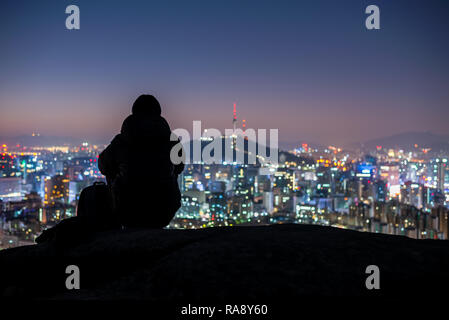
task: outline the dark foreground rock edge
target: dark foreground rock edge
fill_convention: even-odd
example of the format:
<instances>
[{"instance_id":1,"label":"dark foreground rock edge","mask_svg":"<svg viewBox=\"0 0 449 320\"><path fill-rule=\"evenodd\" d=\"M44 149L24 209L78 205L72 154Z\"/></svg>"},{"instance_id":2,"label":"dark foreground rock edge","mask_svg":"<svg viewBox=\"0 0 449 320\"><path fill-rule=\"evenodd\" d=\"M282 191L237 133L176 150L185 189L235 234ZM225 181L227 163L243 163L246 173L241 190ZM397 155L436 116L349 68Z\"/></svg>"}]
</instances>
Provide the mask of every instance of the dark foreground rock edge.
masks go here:
<instances>
[{"instance_id":1,"label":"dark foreground rock edge","mask_svg":"<svg viewBox=\"0 0 449 320\"><path fill-rule=\"evenodd\" d=\"M196 230L156 230L134 229L99 234L89 241L67 249L62 249L52 244L41 244L0 251L0 293L3 298L11 298L71 300L129 300L210 302L215 303L241 300L260 302L286 299L291 300L305 296L424 296L449 289L449 242L434 240L415 240L404 237L365 233L328 227L305 225L273 225L269 226L213 228ZM80 267L81 290L67 290L65 286L65 268L69 265L76 265ZM366 290L365 283L367 276L365 270L368 265L377 265L380 269L380 290Z\"/></svg>"}]
</instances>

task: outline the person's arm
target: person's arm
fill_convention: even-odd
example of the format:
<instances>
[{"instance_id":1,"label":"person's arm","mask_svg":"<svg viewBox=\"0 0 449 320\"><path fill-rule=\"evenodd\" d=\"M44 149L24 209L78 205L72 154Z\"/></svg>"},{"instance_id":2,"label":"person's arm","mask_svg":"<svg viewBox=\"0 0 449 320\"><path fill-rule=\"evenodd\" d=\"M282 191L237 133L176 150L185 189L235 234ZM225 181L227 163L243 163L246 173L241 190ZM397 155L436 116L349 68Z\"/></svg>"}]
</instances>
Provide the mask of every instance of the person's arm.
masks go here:
<instances>
[{"instance_id":1,"label":"person's arm","mask_svg":"<svg viewBox=\"0 0 449 320\"><path fill-rule=\"evenodd\" d=\"M105 176L111 176L113 172L112 157L112 146L110 145L100 153L98 161L98 167L101 173Z\"/></svg>"},{"instance_id":2,"label":"person's arm","mask_svg":"<svg viewBox=\"0 0 449 320\"><path fill-rule=\"evenodd\" d=\"M107 148L100 153L98 161L98 166L101 173L107 178L108 182L112 180L117 174L119 169L117 164L119 159L115 158L119 155L113 150L116 150L120 140L121 136L120 134L114 138Z\"/></svg>"}]
</instances>

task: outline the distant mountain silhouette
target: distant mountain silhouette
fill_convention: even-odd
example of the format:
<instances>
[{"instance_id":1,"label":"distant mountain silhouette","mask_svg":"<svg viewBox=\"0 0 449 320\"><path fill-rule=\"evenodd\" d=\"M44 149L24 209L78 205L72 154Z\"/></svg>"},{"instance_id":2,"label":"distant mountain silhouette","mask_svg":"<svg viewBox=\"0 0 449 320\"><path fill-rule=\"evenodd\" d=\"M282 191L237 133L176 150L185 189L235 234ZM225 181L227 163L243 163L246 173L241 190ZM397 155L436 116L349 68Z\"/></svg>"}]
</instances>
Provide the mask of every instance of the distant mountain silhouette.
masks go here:
<instances>
[{"instance_id":1,"label":"distant mountain silhouette","mask_svg":"<svg viewBox=\"0 0 449 320\"><path fill-rule=\"evenodd\" d=\"M288 162L295 162L302 165L306 164L310 165L315 164L315 160L312 158L302 156L298 156L293 154L289 152L283 151L279 151L279 162L281 162L281 163L285 161Z\"/></svg>"},{"instance_id":2,"label":"distant mountain silhouette","mask_svg":"<svg viewBox=\"0 0 449 320\"><path fill-rule=\"evenodd\" d=\"M287 151L284 151L279 148L277 149L278 155L278 159L280 163L285 161L301 163L314 164L314 160L306 157L300 157L293 154ZM244 159L245 163L248 163L248 152L250 151L249 144L247 140L244 141L244 146L243 150L244 154ZM193 151L192 153L194 141L192 140L188 142L183 144L184 147L189 147L191 151L190 158L191 163L193 163ZM268 147L255 142L256 150L258 152L264 148L266 149L265 154L269 156L270 155L270 151ZM201 153L203 150L211 141L200 141ZM224 152L226 143L225 139L231 139L222 137L220 144L222 147L222 152ZM225 162L225 155L226 154L222 153L222 161ZM256 163L260 164L259 159L256 159Z\"/></svg>"},{"instance_id":3,"label":"distant mountain silhouette","mask_svg":"<svg viewBox=\"0 0 449 320\"><path fill-rule=\"evenodd\" d=\"M384 148L401 148L405 150L412 150L417 149L413 146L417 144L419 148L431 148L433 152L445 151L449 151L449 136L435 134L431 132L427 131L428 132L407 132L394 135L370 140L363 143L354 144L350 147L357 148L363 146L368 149L374 149L378 146L382 146Z\"/></svg>"},{"instance_id":4,"label":"distant mountain silhouette","mask_svg":"<svg viewBox=\"0 0 449 320\"><path fill-rule=\"evenodd\" d=\"M49 146L56 146L68 145L72 146L79 145L84 142L88 142L94 144L105 144L109 141L105 139L92 139L84 140L80 138L70 137L50 136L46 136L38 135L40 136L24 135L19 136L9 137L0 137L0 143L5 144L11 145L15 145L19 144L23 146L31 147L38 146L48 147Z\"/></svg>"},{"instance_id":5,"label":"distant mountain silhouette","mask_svg":"<svg viewBox=\"0 0 449 320\"><path fill-rule=\"evenodd\" d=\"M227 303L241 299L246 303L253 300L271 302L293 299L297 302L303 296L385 295L395 297L409 296L415 300L449 287L449 242L441 240L416 240L400 236L368 233L311 225L273 225L267 226L210 228L195 230L163 230L133 229L101 233L91 241L59 251L51 242L0 251L0 298L56 299L71 300L146 299L150 301L183 301L207 303ZM67 265L76 265L80 267L81 290L66 290L65 285ZM374 264L380 268L380 290L367 290L365 284L367 278L366 267Z\"/></svg>"},{"instance_id":6,"label":"distant mountain silhouette","mask_svg":"<svg viewBox=\"0 0 449 320\"><path fill-rule=\"evenodd\" d=\"M292 150L301 147L303 143L307 143L308 147L310 148L317 149L321 150L327 147L329 145L321 144L316 142L311 139L298 139L295 141L279 141L279 143L280 149L287 150Z\"/></svg>"},{"instance_id":7,"label":"distant mountain silhouette","mask_svg":"<svg viewBox=\"0 0 449 320\"><path fill-rule=\"evenodd\" d=\"M201 153L202 154L205 147L209 145L213 141L203 140L191 140L186 142L182 142L184 148L190 148L190 163L193 163L194 157L194 144L199 142ZM217 144L221 145L221 150L222 154L221 161L224 162L226 161L225 154L226 140L228 140L228 143L231 143L232 138L228 137L222 137L218 139L222 140ZM248 140L244 140L243 147L244 159L245 163L248 163L248 152L251 152L251 149L249 148L249 144ZM265 153L268 157L270 155L269 148L254 141L256 149L256 154L265 147ZM259 160L255 161L260 164ZM234 154L234 160L235 158L235 152ZM279 148L278 151L279 153Z\"/></svg>"}]
</instances>

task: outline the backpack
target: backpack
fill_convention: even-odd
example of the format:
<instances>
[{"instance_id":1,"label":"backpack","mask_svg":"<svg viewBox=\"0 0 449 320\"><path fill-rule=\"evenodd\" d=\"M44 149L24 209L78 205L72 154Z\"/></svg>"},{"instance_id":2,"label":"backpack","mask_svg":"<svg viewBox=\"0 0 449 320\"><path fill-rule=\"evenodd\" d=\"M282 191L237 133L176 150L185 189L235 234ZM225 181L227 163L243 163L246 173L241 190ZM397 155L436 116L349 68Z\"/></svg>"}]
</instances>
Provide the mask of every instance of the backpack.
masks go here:
<instances>
[{"instance_id":1,"label":"backpack","mask_svg":"<svg viewBox=\"0 0 449 320\"><path fill-rule=\"evenodd\" d=\"M114 209L112 197L110 189L104 182L96 182L91 186L87 187L82 190L79 200L77 210L77 216L63 220L52 228L43 231L41 235L35 239L36 243L40 243L50 241L54 241L58 243L62 246L67 246L77 244L89 238L94 232L117 228L120 228Z\"/></svg>"},{"instance_id":2,"label":"backpack","mask_svg":"<svg viewBox=\"0 0 449 320\"><path fill-rule=\"evenodd\" d=\"M118 219L115 213L112 195L109 185L108 187L104 182L96 182L92 185L83 189L80 195L77 210L77 216L86 221L87 224L92 228L98 231L110 229L115 227L119 227Z\"/></svg>"}]
</instances>

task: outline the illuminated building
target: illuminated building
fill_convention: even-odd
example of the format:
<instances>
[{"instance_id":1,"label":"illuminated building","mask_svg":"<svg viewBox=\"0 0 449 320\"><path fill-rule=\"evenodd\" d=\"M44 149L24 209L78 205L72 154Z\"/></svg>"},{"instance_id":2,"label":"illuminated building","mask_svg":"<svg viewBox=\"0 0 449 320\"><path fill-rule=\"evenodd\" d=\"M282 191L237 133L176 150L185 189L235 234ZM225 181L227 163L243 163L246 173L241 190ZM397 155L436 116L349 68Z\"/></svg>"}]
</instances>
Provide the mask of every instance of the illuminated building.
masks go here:
<instances>
[{"instance_id":1,"label":"illuminated building","mask_svg":"<svg viewBox=\"0 0 449 320\"><path fill-rule=\"evenodd\" d=\"M375 166L369 163L361 163L357 165L356 172L356 176L362 179L372 179L375 172Z\"/></svg>"},{"instance_id":2,"label":"illuminated building","mask_svg":"<svg viewBox=\"0 0 449 320\"><path fill-rule=\"evenodd\" d=\"M234 220L242 222L249 218L252 214L252 202L249 196L247 195L239 194L241 195L235 195L229 198L228 202L229 208L229 214Z\"/></svg>"},{"instance_id":3,"label":"illuminated building","mask_svg":"<svg viewBox=\"0 0 449 320\"><path fill-rule=\"evenodd\" d=\"M181 181L180 186L182 192L192 189L194 185L195 179L195 170L193 165L189 165L187 166L186 166L184 171L181 173L180 177Z\"/></svg>"},{"instance_id":4,"label":"illuminated building","mask_svg":"<svg viewBox=\"0 0 449 320\"><path fill-rule=\"evenodd\" d=\"M201 204L198 198L194 196L190 196L185 194L181 196L181 207L176 214L176 217L179 218L184 219L182 218L189 219L199 219L200 217L201 208Z\"/></svg>"},{"instance_id":5,"label":"illuminated building","mask_svg":"<svg viewBox=\"0 0 449 320\"><path fill-rule=\"evenodd\" d=\"M432 215L434 219L435 224L433 229L438 230L437 237L437 238L442 239L448 240L449 238L449 209L442 206L438 206L440 207L433 208L432 211Z\"/></svg>"},{"instance_id":6,"label":"illuminated building","mask_svg":"<svg viewBox=\"0 0 449 320\"><path fill-rule=\"evenodd\" d=\"M209 184L209 189L210 195L209 193L208 199L209 207L212 221L223 220L228 212L227 207L227 198L225 192L226 188L226 184L221 181L214 181Z\"/></svg>"},{"instance_id":7,"label":"illuminated building","mask_svg":"<svg viewBox=\"0 0 449 320\"><path fill-rule=\"evenodd\" d=\"M63 204L68 203L70 194L69 187L69 180L62 175L58 175L51 178L47 178L45 181L45 193L44 204L47 206L53 206L58 203Z\"/></svg>"},{"instance_id":8,"label":"illuminated building","mask_svg":"<svg viewBox=\"0 0 449 320\"><path fill-rule=\"evenodd\" d=\"M433 174L435 182L435 186L439 191L444 192L445 188L445 182L447 167L447 159L436 159L432 162L432 166Z\"/></svg>"},{"instance_id":9,"label":"illuminated building","mask_svg":"<svg viewBox=\"0 0 449 320\"><path fill-rule=\"evenodd\" d=\"M273 204L274 204L273 196L273 192L269 191L264 191L263 194L263 205L267 212L270 214L273 212L274 208Z\"/></svg>"},{"instance_id":10,"label":"illuminated building","mask_svg":"<svg viewBox=\"0 0 449 320\"><path fill-rule=\"evenodd\" d=\"M22 199L22 191L21 178L13 177L0 177L0 200L1 198L4 202L11 201L18 201Z\"/></svg>"},{"instance_id":11,"label":"illuminated building","mask_svg":"<svg viewBox=\"0 0 449 320\"><path fill-rule=\"evenodd\" d=\"M401 202L407 204L412 205L419 209L423 208L423 187L418 184L410 182L406 182L405 184L401 186Z\"/></svg>"},{"instance_id":12,"label":"illuminated building","mask_svg":"<svg viewBox=\"0 0 449 320\"><path fill-rule=\"evenodd\" d=\"M325 166L321 167L321 166L317 168L316 173L317 180L316 191L316 196L322 198L326 198L330 195L332 191L331 187L332 179L330 168Z\"/></svg>"},{"instance_id":13,"label":"illuminated building","mask_svg":"<svg viewBox=\"0 0 449 320\"><path fill-rule=\"evenodd\" d=\"M385 164L380 166L380 177L385 181L387 181L389 190L389 196L392 198L398 197L400 193L400 178L399 180L400 172L399 165L395 164Z\"/></svg>"},{"instance_id":14,"label":"illuminated building","mask_svg":"<svg viewBox=\"0 0 449 320\"><path fill-rule=\"evenodd\" d=\"M21 176L25 179L31 174L36 172L40 170L42 170L42 161L38 161L37 157L35 156L29 155L25 155L17 158L18 162L18 168L21 173L22 173Z\"/></svg>"},{"instance_id":15,"label":"illuminated building","mask_svg":"<svg viewBox=\"0 0 449 320\"><path fill-rule=\"evenodd\" d=\"M0 153L0 177L9 177L20 176L20 173L17 168L15 164L16 162L14 157L6 153L2 153L1 155Z\"/></svg>"},{"instance_id":16,"label":"illuminated building","mask_svg":"<svg viewBox=\"0 0 449 320\"><path fill-rule=\"evenodd\" d=\"M388 197L388 187L387 182L384 181L379 179L374 182L374 197L376 201L381 202L386 202Z\"/></svg>"}]
</instances>

